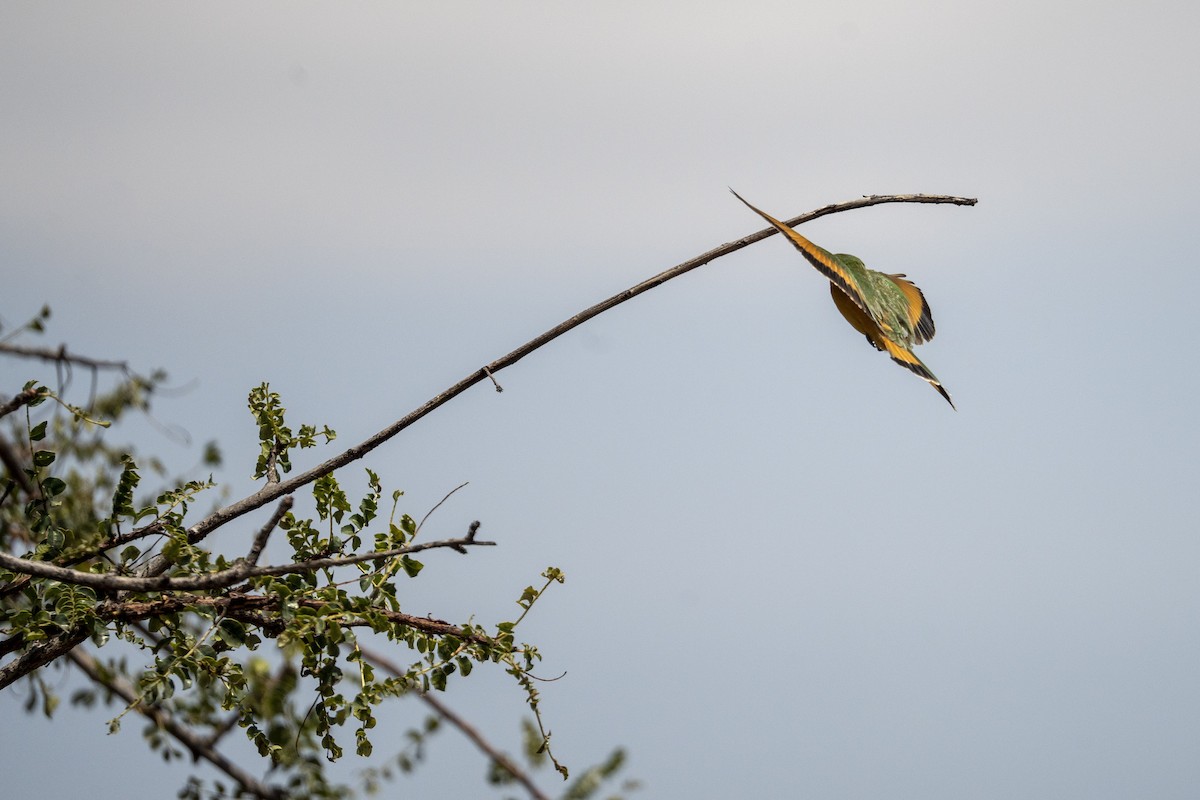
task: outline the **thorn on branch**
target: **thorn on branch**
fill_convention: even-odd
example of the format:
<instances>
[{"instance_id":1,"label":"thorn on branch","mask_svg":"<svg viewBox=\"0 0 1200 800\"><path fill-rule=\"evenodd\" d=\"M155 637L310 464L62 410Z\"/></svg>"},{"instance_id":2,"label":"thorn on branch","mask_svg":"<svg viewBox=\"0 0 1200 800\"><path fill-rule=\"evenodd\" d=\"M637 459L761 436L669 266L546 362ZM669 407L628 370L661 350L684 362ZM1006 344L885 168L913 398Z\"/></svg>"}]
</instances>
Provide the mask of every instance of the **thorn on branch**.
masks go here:
<instances>
[{"instance_id":1,"label":"thorn on branch","mask_svg":"<svg viewBox=\"0 0 1200 800\"><path fill-rule=\"evenodd\" d=\"M497 393L503 392L503 388L499 385L491 371L488 366L484 366L482 369L489 379L494 383L495 389Z\"/></svg>"}]
</instances>

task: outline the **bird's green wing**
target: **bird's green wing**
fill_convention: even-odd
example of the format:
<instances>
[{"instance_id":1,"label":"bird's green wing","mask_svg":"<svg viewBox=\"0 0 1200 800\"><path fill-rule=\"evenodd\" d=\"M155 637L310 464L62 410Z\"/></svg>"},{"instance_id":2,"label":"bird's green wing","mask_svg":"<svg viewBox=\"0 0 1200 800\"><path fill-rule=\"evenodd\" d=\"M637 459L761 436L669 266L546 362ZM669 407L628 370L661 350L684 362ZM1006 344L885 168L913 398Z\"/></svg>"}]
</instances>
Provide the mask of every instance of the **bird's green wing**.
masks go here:
<instances>
[{"instance_id":1,"label":"bird's green wing","mask_svg":"<svg viewBox=\"0 0 1200 800\"><path fill-rule=\"evenodd\" d=\"M860 285L868 313L879 326L886 337L907 346L919 345L934 337L935 329L931 311L920 289L901 275L889 275L868 268L857 257L847 254L838 254L837 258L843 263L850 265L863 276Z\"/></svg>"},{"instance_id":2,"label":"bird's green wing","mask_svg":"<svg viewBox=\"0 0 1200 800\"><path fill-rule=\"evenodd\" d=\"M921 344L930 340L934 337L936 331L930 308L921 290L914 284L906 279L904 274L891 274L886 275L901 291L905 297L907 305L907 314L913 334L915 344Z\"/></svg>"}]
</instances>

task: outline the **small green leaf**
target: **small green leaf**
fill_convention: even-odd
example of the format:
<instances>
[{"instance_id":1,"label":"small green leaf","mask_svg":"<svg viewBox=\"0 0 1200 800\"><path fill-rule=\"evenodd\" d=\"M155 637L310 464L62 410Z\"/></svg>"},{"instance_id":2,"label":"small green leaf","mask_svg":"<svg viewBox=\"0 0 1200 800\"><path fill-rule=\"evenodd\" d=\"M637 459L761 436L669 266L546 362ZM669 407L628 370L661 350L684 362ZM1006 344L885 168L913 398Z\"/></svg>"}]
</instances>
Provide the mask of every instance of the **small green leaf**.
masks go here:
<instances>
[{"instance_id":1,"label":"small green leaf","mask_svg":"<svg viewBox=\"0 0 1200 800\"><path fill-rule=\"evenodd\" d=\"M66 488L66 483L57 478L52 477L42 480L42 487L47 495L54 496L61 494Z\"/></svg>"},{"instance_id":2,"label":"small green leaf","mask_svg":"<svg viewBox=\"0 0 1200 800\"><path fill-rule=\"evenodd\" d=\"M51 528L47 533L45 539L46 544L53 550L57 551L61 549L65 543L65 536L62 530L58 528Z\"/></svg>"},{"instance_id":3,"label":"small green leaf","mask_svg":"<svg viewBox=\"0 0 1200 800\"><path fill-rule=\"evenodd\" d=\"M35 466L40 467L48 466L54 462L56 456L53 451L45 450L34 451L33 458L33 462Z\"/></svg>"},{"instance_id":4,"label":"small green leaf","mask_svg":"<svg viewBox=\"0 0 1200 800\"><path fill-rule=\"evenodd\" d=\"M238 621L226 618L222 620L218 626L217 631L218 638L227 645L232 648L236 648L245 644L247 637L247 632L245 627Z\"/></svg>"},{"instance_id":5,"label":"small green leaf","mask_svg":"<svg viewBox=\"0 0 1200 800\"><path fill-rule=\"evenodd\" d=\"M47 421L42 421L32 428L29 435L30 441L40 441L44 439L46 434Z\"/></svg>"}]
</instances>

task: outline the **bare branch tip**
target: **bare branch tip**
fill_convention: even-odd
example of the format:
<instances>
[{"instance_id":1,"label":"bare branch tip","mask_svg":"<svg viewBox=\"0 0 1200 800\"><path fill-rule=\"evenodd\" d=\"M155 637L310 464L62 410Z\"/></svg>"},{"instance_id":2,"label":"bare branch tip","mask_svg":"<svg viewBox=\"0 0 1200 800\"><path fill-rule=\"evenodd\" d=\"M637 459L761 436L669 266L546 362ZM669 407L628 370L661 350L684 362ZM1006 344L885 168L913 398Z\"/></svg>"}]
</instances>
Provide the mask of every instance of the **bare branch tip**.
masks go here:
<instances>
[{"instance_id":1,"label":"bare branch tip","mask_svg":"<svg viewBox=\"0 0 1200 800\"><path fill-rule=\"evenodd\" d=\"M486 376L491 380L495 387L496 392L500 393L504 391L502 387L498 383L495 378L492 372L488 366L484 366L482 369Z\"/></svg>"}]
</instances>

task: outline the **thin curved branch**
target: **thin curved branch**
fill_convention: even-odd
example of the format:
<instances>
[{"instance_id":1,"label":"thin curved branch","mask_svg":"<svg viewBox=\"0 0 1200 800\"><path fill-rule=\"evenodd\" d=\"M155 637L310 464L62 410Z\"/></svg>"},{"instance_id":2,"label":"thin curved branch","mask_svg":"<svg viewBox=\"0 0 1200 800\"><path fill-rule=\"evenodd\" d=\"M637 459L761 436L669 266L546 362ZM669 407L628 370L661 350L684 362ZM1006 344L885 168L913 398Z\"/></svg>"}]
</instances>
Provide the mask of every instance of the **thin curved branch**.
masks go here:
<instances>
[{"instance_id":1,"label":"thin curved branch","mask_svg":"<svg viewBox=\"0 0 1200 800\"><path fill-rule=\"evenodd\" d=\"M533 800L549 800L548 796L539 789L526 772L484 738L476 728L428 692L418 692L417 696L443 718L459 729L468 739L498 766L524 787ZM382 669L396 677L403 677L404 672L387 658L369 649L360 647L363 656Z\"/></svg>"},{"instance_id":2,"label":"thin curved branch","mask_svg":"<svg viewBox=\"0 0 1200 800\"><path fill-rule=\"evenodd\" d=\"M55 563L61 566L72 566L95 557L107 551L146 537L164 535L168 532L160 520L124 534L112 535L107 539L97 544L86 547L82 551L74 552L70 556L57 558ZM4 591L0 590L1 597Z\"/></svg>"},{"instance_id":3,"label":"thin curved branch","mask_svg":"<svg viewBox=\"0 0 1200 800\"><path fill-rule=\"evenodd\" d=\"M259 530L245 559L245 563L251 567L255 567L271 533L280 522L286 513L290 511L294 503L294 498L289 494L282 499L272 516L264 526Z\"/></svg>"},{"instance_id":4,"label":"thin curved branch","mask_svg":"<svg viewBox=\"0 0 1200 800\"><path fill-rule=\"evenodd\" d=\"M509 758L490 744L477 729L429 692L420 692L419 697L442 717L459 729L462 733L495 763L522 785L534 800L549 800L548 796L539 789L526 772L522 770Z\"/></svg>"},{"instance_id":5,"label":"thin curved branch","mask_svg":"<svg viewBox=\"0 0 1200 800\"><path fill-rule=\"evenodd\" d=\"M435 511L439 508L454 494L469 484L464 482L451 490L423 516L421 520L417 523L414 534L414 538L420 532L424 524Z\"/></svg>"},{"instance_id":6,"label":"thin curved branch","mask_svg":"<svg viewBox=\"0 0 1200 800\"><path fill-rule=\"evenodd\" d=\"M730 254L777 233L774 228L767 228L707 251L615 295L571 317L498 359L478 369L379 432L319 465L285 480L267 484L250 496L219 509L189 528L189 541L195 543L230 521L296 490L360 458L479 382L490 379L497 372L512 365L556 338L605 311L712 261ZM903 194L866 196L856 200L828 205L784 221L791 227L834 213L888 203L923 203L974 206L977 199L945 195ZM166 570L169 565L161 556L147 564L145 574L152 575Z\"/></svg>"}]
</instances>

